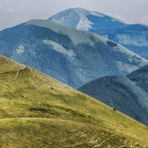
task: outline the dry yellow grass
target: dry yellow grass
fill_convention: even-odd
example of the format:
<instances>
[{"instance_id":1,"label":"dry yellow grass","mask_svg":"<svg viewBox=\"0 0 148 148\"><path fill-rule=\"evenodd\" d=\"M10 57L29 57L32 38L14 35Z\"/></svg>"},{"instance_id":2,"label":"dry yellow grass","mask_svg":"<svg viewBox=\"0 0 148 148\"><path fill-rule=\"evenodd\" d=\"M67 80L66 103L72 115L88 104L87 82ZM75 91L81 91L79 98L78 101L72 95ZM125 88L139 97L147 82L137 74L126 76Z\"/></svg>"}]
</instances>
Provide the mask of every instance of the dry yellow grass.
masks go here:
<instances>
[{"instance_id":1,"label":"dry yellow grass","mask_svg":"<svg viewBox=\"0 0 148 148\"><path fill-rule=\"evenodd\" d=\"M134 120L107 106L86 95L79 92L49 77L34 70L19 64L0 56L0 147L20 148L36 148L51 147L55 148L64 147L102 147L106 148L109 147L113 148L118 147L132 147L136 148L148 147L148 128Z\"/></svg>"}]
</instances>

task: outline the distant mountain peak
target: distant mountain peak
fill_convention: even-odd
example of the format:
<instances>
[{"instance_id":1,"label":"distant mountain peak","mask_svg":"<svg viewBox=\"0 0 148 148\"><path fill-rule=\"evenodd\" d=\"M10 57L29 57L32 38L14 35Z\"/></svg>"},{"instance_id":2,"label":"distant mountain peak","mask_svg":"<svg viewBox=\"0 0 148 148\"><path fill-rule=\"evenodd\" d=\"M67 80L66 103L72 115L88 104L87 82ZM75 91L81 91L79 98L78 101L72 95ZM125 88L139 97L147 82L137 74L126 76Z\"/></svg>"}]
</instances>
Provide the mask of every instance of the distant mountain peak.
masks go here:
<instances>
[{"instance_id":1,"label":"distant mountain peak","mask_svg":"<svg viewBox=\"0 0 148 148\"><path fill-rule=\"evenodd\" d=\"M109 15L104 14L99 12L89 10L81 8L69 8L71 9L64 10L49 18L52 21L65 26L79 30L96 33L97 34L103 36L107 39L111 40L124 46L130 50L147 59L148 59L148 26L143 24L132 24L126 23Z\"/></svg>"},{"instance_id":2,"label":"distant mountain peak","mask_svg":"<svg viewBox=\"0 0 148 148\"><path fill-rule=\"evenodd\" d=\"M84 8L78 7L76 8L70 8L66 10L65 10L62 12L67 11L72 11L80 15L83 15L81 14L85 15L92 14L97 15L101 17L107 16L106 15L100 12L89 10Z\"/></svg>"},{"instance_id":3,"label":"distant mountain peak","mask_svg":"<svg viewBox=\"0 0 148 148\"><path fill-rule=\"evenodd\" d=\"M114 27L115 28L121 28L127 25L123 22L117 19L105 14L95 11L88 10L83 8L71 8L64 10L53 16L48 19L50 20L60 24L64 25L68 27L74 28L80 30L88 31L92 29L109 29Z\"/></svg>"}]
</instances>

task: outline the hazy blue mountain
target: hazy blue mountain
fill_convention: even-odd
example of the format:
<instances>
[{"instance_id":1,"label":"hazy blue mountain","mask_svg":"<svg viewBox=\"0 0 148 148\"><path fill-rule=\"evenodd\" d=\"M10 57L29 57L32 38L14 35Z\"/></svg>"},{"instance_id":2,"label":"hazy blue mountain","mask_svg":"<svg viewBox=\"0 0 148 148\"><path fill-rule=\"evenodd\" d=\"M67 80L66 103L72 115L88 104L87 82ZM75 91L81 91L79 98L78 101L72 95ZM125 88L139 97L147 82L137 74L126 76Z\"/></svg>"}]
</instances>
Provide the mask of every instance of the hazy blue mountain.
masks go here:
<instances>
[{"instance_id":1,"label":"hazy blue mountain","mask_svg":"<svg viewBox=\"0 0 148 148\"><path fill-rule=\"evenodd\" d=\"M120 45L105 39L95 34L76 30L68 28L50 21L44 20L33 20L5 30L0 32L0 53L17 61L24 64L28 65L61 81L73 87L77 88L90 81L102 76L113 75L118 74L125 75L143 66L148 63L148 61L135 54L127 49Z\"/></svg>"},{"instance_id":2,"label":"hazy blue mountain","mask_svg":"<svg viewBox=\"0 0 148 148\"><path fill-rule=\"evenodd\" d=\"M142 88L147 92L148 92L148 65L145 66L133 72L127 76L127 77L138 85Z\"/></svg>"},{"instance_id":3,"label":"hazy blue mountain","mask_svg":"<svg viewBox=\"0 0 148 148\"><path fill-rule=\"evenodd\" d=\"M108 39L118 43L124 46L134 52L147 59L148 59L148 26L139 24L128 24L110 16L97 12L84 9L80 8L71 8L58 13L50 18L48 19L60 24L73 28L80 30L92 32L96 33L105 37Z\"/></svg>"},{"instance_id":4,"label":"hazy blue mountain","mask_svg":"<svg viewBox=\"0 0 148 148\"><path fill-rule=\"evenodd\" d=\"M148 66L145 66L130 74L126 77L120 76L111 76L100 78L90 82L79 88L79 90L91 96L92 96L108 105L109 105L132 117L137 120L147 125L148 125Z\"/></svg>"},{"instance_id":5,"label":"hazy blue mountain","mask_svg":"<svg viewBox=\"0 0 148 148\"><path fill-rule=\"evenodd\" d=\"M97 32L101 30L106 30L124 28L129 25L117 19L102 13L94 11L87 10L82 8L71 8L60 12L57 14L49 18L50 21L53 21L59 24L61 24L68 27L74 28L80 30L86 31L90 31Z\"/></svg>"},{"instance_id":6,"label":"hazy blue mountain","mask_svg":"<svg viewBox=\"0 0 148 148\"><path fill-rule=\"evenodd\" d=\"M131 25L127 27L122 29L118 29L110 31L103 31L99 34L105 36L107 38L123 45L132 51L147 59L148 59L148 26L137 24L133 25Z\"/></svg>"}]
</instances>

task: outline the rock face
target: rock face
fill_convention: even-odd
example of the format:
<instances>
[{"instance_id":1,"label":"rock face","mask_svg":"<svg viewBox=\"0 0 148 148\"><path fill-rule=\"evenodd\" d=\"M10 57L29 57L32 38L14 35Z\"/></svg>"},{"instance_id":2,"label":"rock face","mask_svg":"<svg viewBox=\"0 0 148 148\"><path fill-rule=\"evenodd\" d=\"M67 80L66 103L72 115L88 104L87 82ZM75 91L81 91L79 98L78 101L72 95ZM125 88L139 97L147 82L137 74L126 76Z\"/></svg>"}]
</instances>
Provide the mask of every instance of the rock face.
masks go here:
<instances>
[{"instance_id":1,"label":"rock face","mask_svg":"<svg viewBox=\"0 0 148 148\"><path fill-rule=\"evenodd\" d=\"M105 37L108 39L118 43L124 46L134 52L147 59L148 59L148 26L139 24L128 24L121 21L112 17L98 12L90 11L85 9L79 8L70 8L72 9L65 10L48 19L60 24L73 28L80 30L96 33Z\"/></svg>"},{"instance_id":2,"label":"rock face","mask_svg":"<svg viewBox=\"0 0 148 148\"><path fill-rule=\"evenodd\" d=\"M80 88L79 90L89 95L94 97L99 100L117 109L126 114L143 123L147 125L148 125L148 66L145 66L140 69L130 74L126 77L120 76L112 76L100 78L98 79L88 83Z\"/></svg>"},{"instance_id":3,"label":"rock face","mask_svg":"<svg viewBox=\"0 0 148 148\"><path fill-rule=\"evenodd\" d=\"M68 28L52 22L45 20L33 20L26 23L4 30L0 32L0 53L17 61L32 67L57 79L73 87L78 88L86 83L99 77L118 74L125 75L147 64L147 60L144 59L130 51L120 45L105 39L95 34L76 30Z\"/></svg>"}]
</instances>

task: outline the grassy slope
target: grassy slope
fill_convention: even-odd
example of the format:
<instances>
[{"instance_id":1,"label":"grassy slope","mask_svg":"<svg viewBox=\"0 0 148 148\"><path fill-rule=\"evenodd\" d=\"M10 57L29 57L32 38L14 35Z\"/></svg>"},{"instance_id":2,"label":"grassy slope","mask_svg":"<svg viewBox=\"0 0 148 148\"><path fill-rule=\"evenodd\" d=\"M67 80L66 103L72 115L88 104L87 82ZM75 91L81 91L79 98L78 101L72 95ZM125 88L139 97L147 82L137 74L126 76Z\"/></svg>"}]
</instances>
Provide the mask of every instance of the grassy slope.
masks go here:
<instances>
[{"instance_id":1,"label":"grassy slope","mask_svg":"<svg viewBox=\"0 0 148 148\"><path fill-rule=\"evenodd\" d=\"M133 147L144 147L148 146L148 128L132 119L118 112L117 112L103 104L96 101L92 98L85 95L64 85L49 77L22 65L19 65L1 56L0 57L0 127L0 147L20 148L27 147L27 148L32 147L81 147L117 147L122 146Z\"/></svg>"}]
</instances>

